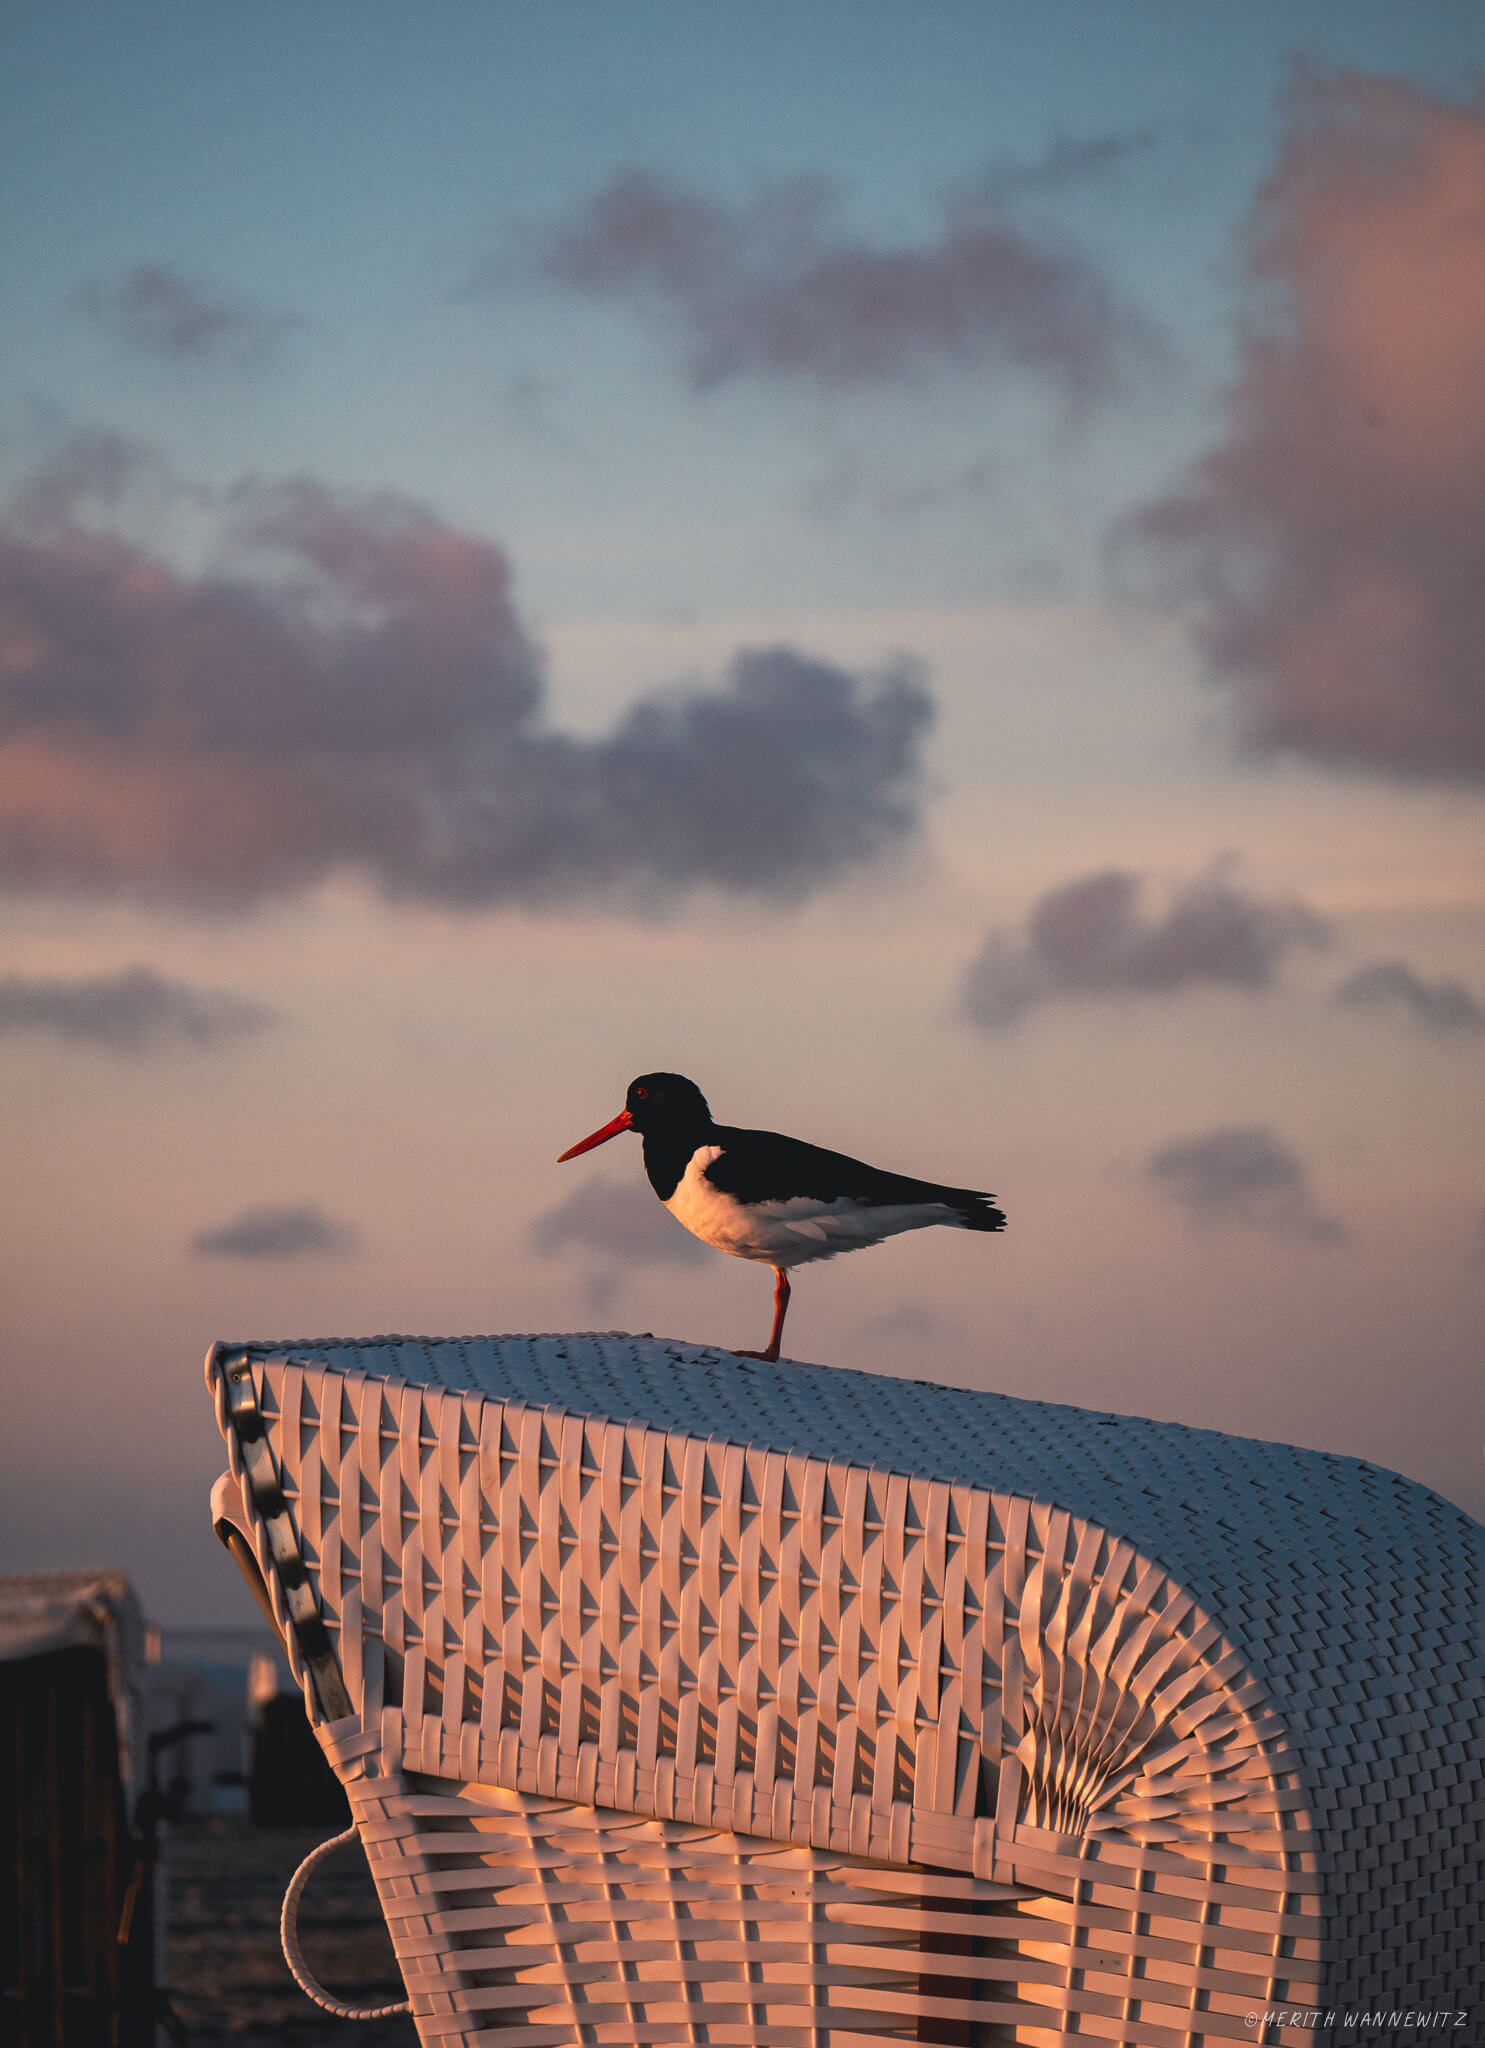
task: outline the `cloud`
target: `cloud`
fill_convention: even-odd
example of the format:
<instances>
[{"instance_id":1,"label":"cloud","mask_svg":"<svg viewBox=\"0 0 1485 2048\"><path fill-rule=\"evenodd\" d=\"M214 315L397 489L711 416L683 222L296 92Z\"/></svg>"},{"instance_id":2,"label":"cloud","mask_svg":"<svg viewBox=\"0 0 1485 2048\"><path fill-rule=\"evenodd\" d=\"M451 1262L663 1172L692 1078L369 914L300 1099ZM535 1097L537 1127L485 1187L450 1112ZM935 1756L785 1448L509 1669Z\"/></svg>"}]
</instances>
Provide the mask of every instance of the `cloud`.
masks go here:
<instances>
[{"instance_id":1,"label":"cloud","mask_svg":"<svg viewBox=\"0 0 1485 2048\"><path fill-rule=\"evenodd\" d=\"M1454 979L1426 980L1404 961L1391 960L1366 963L1345 979L1334 991L1334 1000L1345 1007L1392 1012L1441 1035L1485 1035L1485 1007L1465 983Z\"/></svg>"},{"instance_id":2,"label":"cloud","mask_svg":"<svg viewBox=\"0 0 1485 2048\"><path fill-rule=\"evenodd\" d=\"M1198 644L1214 671L1230 685L1250 742L1413 777L1476 782L1485 774L1485 202L1485 97L1454 105L1394 79L1303 72L1294 84L1279 165L1258 198L1246 251L1255 309L1227 406L1226 431L1172 494L1142 510L1123 534L1151 551L1190 610Z\"/></svg>"},{"instance_id":3,"label":"cloud","mask_svg":"<svg viewBox=\"0 0 1485 2048\"><path fill-rule=\"evenodd\" d=\"M647 169L620 172L568 221L525 234L525 261L545 281L658 318L679 333L692 385L702 391L743 376L796 380L831 388L904 380L947 368L1017 368L1043 379L1078 406L1111 395L1154 350L1153 334L1089 262L1018 229L986 191L949 207L938 235L917 244L875 245L855 236L840 221L836 189L826 177L808 176L764 186L745 202L730 206ZM504 282L510 266L490 266L483 283Z\"/></svg>"},{"instance_id":4,"label":"cloud","mask_svg":"<svg viewBox=\"0 0 1485 2048\"><path fill-rule=\"evenodd\" d=\"M983 177L986 190L1009 200L1023 195L1056 192L1103 180L1130 161L1147 155L1158 146L1154 131L1144 128L1086 137L1054 136L1038 158L1026 159L1005 153L993 160Z\"/></svg>"},{"instance_id":5,"label":"cloud","mask_svg":"<svg viewBox=\"0 0 1485 2048\"><path fill-rule=\"evenodd\" d=\"M1232 1224L1301 1242L1334 1245L1350 1235L1343 1225L1320 1210L1310 1192L1306 1168L1289 1148L1262 1126L1222 1128L1170 1142L1151 1153L1144 1170L1152 1185L1204 1226Z\"/></svg>"},{"instance_id":6,"label":"cloud","mask_svg":"<svg viewBox=\"0 0 1485 2048\"><path fill-rule=\"evenodd\" d=\"M203 990L166 979L146 966L135 966L115 974L84 978L0 976L0 1034L27 1031L101 1046L116 1053L134 1055L163 1051L179 1046L211 1047L260 1030L279 1019L277 1011L223 991Z\"/></svg>"},{"instance_id":7,"label":"cloud","mask_svg":"<svg viewBox=\"0 0 1485 2048\"><path fill-rule=\"evenodd\" d=\"M718 686L648 695L599 740L578 739L543 725L544 663L515 610L503 551L399 497L337 494L314 482L242 483L222 494L192 493L191 517L218 534L218 565L189 575L126 533L133 458L108 441L80 448L21 493L0 529L0 882L233 905L304 889L340 868L364 874L384 895L467 907L583 897L667 897L704 887L770 901L800 900L909 839L918 828L919 746L933 702L910 663L862 678L783 646L740 652Z\"/></svg>"},{"instance_id":8,"label":"cloud","mask_svg":"<svg viewBox=\"0 0 1485 2048\"><path fill-rule=\"evenodd\" d=\"M1324 946L1332 936L1327 921L1297 899L1257 897L1231 881L1221 865L1178 890L1161 916L1140 913L1141 877L1110 868L1068 882L1046 893L1032 909L1023 939L993 930L965 976L961 1001L968 1020L987 1031L1009 1027L1037 1005L1074 999L1169 993L1204 984L1262 990L1270 987L1283 956L1294 948Z\"/></svg>"},{"instance_id":9,"label":"cloud","mask_svg":"<svg viewBox=\"0 0 1485 2048\"><path fill-rule=\"evenodd\" d=\"M351 1254L359 1242L351 1227L332 1218L313 1204L294 1206L248 1208L224 1225L201 1232L190 1241L194 1255L257 1261L279 1261L304 1258L338 1258Z\"/></svg>"},{"instance_id":10,"label":"cloud","mask_svg":"<svg viewBox=\"0 0 1485 2048\"><path fill-rule=\"evenodd\" d=\"M75 295L74 303L102 333L129 353L160 358L178 364L195 363L249 370L264 368L275 358L285 340L304 323L298 315L234 297L213 286L184 277L164 264L141 265L119 277L86 282Z\"/></svg>"},{"instance_id":11,"label":"cloud","mask_svg":"<svg viewBox=\"0 0 1485 2048\"><path fill-rule=\"evenodd\" d=\"M677 1223L647 1188L598 1177L580 1183L573 1192L533 1222L529 1235L532 1248L543 1256L557 1256L572 1249L625 1265L662 1263L695 1264L707 1261L708 1248Z\"/></svg>"}]
</instances>

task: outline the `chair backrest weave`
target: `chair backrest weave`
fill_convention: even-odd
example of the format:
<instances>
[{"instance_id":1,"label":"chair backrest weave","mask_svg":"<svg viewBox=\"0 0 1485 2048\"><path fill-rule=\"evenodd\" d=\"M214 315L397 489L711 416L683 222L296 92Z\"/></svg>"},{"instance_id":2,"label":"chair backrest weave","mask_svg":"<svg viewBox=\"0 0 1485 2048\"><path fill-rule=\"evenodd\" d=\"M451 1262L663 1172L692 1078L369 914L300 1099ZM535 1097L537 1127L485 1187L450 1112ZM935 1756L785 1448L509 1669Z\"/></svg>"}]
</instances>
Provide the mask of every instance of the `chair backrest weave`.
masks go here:
<instances>
[{"instance_id":1,"label":"chair backrest weave","mask_svg":"<svg viewBox=\"0 0 1485 2048\"><path fill-rule=\"evenodd\" d=\"M1356 1938L1348 1889L1327 1879L1326 1808L1285 1706L1211 1593L1214 1556L1249 1592L1240 1624L1282 1584L1229 1500L1259 1447L1191 1431L1172 1440L1189 1525L1182 1558L1164 1493L1142 1531L1122 1500L1161 1470L1147 1442L1122 1486L1096 1468L1114 1462L1107 1418L813 1369L725 1378L725 1360L632 1340L567 1338L220 1348L209 1368L235 1464L248 1477L222 1386L227 1359L249 1370L276 1486L347 1702L321 1734L351 1779L387 1773L469 1800L497 1793L591 1815L547 1825L566 1841L595 1812L727 1839L787 1845L856 1867L917 1867L987 1887L976 1912L1062 1899L1075 1924L1058 1928L1068 1956L1111 1914L1120 1931L1101 1970L1127 2005L1144 1921L1179 1923L1192 1968L1231 1980L1232 2012L1318 2005ZM1173 2042L1226 2030L1187 1988L1159 2023ZM1293 1612L1281 1663L1332 1662ZM270 1516L258 1514L253 1537L271 1577ZM1020 1449L1025 1490L993 1482ZM980 1442L951 1428L979 1402ZM1191 1940L1191 1919L1245 1935ZM909 1402L916 1426L893 1433L891 1409ZM734 1419L739 1393L752 1398L750 1433ZM1165 1523L1161 1556L1136 1540ZM904 1439L929 1470L903 1470ZM1057 1435L1071 1447L1059 1484ZM626 1344L643 1367L624 1379Z\"/></svg>"}]
</instances>

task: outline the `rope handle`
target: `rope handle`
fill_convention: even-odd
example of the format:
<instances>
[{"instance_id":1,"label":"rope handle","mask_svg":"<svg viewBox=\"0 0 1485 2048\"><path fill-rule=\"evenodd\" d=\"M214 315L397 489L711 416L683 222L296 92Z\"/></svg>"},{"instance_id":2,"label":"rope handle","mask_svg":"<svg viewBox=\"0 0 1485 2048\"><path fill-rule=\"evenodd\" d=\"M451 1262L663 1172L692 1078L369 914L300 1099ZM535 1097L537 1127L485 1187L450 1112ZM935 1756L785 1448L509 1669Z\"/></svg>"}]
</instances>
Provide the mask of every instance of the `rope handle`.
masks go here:
<instances>
[{"instance_id":1,"label":"rope handle","mask_svg":"<svg viewBox=\"0 0 1485 2048\"><path fill-rule=\"evenodd\" d=\"M407 2000L374 2008L353 2007L333 1998L318 1982L308 1968L299 1945L297 1921L300 1899L310 1876L321 1860L356 1837L357 1827L353 1824L343 1832L317 1846L305 1858L292 1876L283 1901L280 1929L283 1953L289 1969L299 1987L314 2003L334 2016L356 2020L369 2020L410 2012L410 2004Z\"/></svg>"}]
</instances>

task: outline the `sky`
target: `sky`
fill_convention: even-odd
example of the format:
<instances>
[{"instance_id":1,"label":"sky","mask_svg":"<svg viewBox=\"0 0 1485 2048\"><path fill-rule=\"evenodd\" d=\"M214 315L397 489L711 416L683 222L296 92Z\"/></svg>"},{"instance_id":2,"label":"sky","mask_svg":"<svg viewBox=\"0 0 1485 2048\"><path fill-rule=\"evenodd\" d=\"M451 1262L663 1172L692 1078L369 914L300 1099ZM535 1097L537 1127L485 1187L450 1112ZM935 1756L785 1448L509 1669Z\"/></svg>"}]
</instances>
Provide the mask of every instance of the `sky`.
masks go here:
<instances>
[{"instance_id":1,"label":"sky","mask_svg":"<svg viewBox=\"0 0 1485 2048\"><path fill-rule=\"evenodd\" d=\"M786 1131L901 1171L993 1191L1010 1218L1001 1237L932 1230L797 1273L784 1350L797 1358L1127 1412L1373 1459L1485 1516L1481 1366L1485 1233L1485 14L1469 4L972 4L972 0L628 0L12 5L0 12L0 1203L0 1555L7 1570L122 1564L160 1621L250 1618L205 1504L223 1455L199 1371L212 1340L621 1328L728 1346L765 1341L772 1276L690 1241L652 1198L632 1139L559 1167L556 1154L613 1116L637 1072L691 1075L721 1121Z\"/></svg>"}]
</instances>

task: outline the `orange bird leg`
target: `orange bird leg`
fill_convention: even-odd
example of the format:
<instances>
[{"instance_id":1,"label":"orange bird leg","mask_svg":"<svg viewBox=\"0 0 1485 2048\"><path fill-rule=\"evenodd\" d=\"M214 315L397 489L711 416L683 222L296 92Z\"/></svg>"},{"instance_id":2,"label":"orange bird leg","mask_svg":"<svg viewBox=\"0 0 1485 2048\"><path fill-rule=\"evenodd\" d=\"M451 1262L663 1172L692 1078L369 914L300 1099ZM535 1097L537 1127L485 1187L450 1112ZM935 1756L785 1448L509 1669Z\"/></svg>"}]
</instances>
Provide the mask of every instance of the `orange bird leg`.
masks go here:
<instances>
[{"instance_id":1,"label":"orange bird leg","mask_svg":"<svg viewBox=\"0 0 1485 2048\"><path fill-rule=\"evenodd\" d=\"M774 1317L769 1344L764 1351L737 1350L733 1355L754 1358L764 1362L775 1362L779 1359L781 1337L785 1318L791 1295L791 1287L785 1270L775 1266L776 1284L774 1298Z\"/></svg>"}]
</instances>

